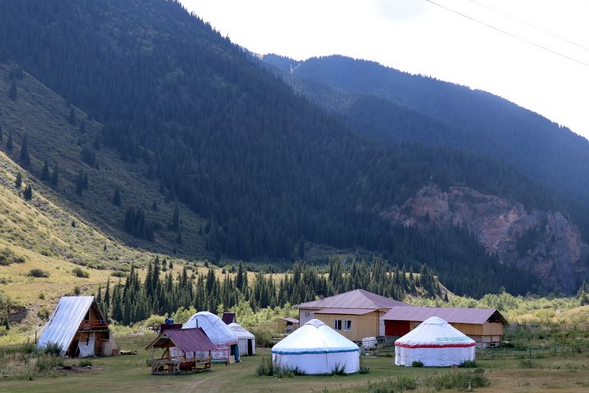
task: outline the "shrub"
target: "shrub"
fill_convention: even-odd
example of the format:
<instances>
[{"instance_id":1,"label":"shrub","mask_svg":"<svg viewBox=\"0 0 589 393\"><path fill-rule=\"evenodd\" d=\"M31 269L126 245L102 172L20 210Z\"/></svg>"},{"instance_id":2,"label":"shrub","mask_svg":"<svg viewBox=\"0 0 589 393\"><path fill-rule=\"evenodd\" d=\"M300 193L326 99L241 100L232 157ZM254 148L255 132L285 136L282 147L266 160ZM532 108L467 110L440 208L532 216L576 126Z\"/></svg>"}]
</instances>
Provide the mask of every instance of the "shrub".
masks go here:
<instances>
[{"instance_id":1,"label":"shrub","mask_svg":"<svg viewBox=\"0 0 589 393\"><path fill-rule=\"evenodd\" d=\"M279 378L289 377L293 377L296 375L306 375L303 371L297 368L292 369L290 368L280 367L275 365L270 357L264 357L261 362L256 371L258 376L273 376Z\"/></svg>"},{"instance_id":2,"label":"shrub","mask_svg":"<svg viewBox=\"0 0 589 393\"><path fill-rule=\"evenodd\" d=\"M45 307L41 307L43 308L40 308L37 314L38 317L43 320L47 320L50 314L50 311Z\"/></svg>"},{"instance_id":3,"label":"shrub","mask_svg":"<svg viewBox=\"0 0 589 393\"><path fill-rule=\"evenodd\" d=\"M369 382L367 388L367 393L386 393L403 392L409 390L413 390L417 389L418 385L416 379L408 375L400 375L395 378L389 378L383 381L375 382Z\"/></svg>"},{"instance_id":4,"label":"shrub","mask_svg":"<svg viewBox=\"0 0 589 393\"><path fill-rule=\"evenodd\" d=\"M89 359L81 359L79 365L81 367L91 367L92 365L92 361Z\"/></svg>"},{"instance_id":5,"label":"shrub","mask_svg":"<svg viewBox=\"0 0 589 393\"><path fill-rule=\"evenodd\" d=\"M413 367L423 367L423 362L419 361L413 361L411 365Z\"/></svg>"},{"instance_id":6,"label":"shrub","mask_svg":"<svg viewBox=\"0 0 589 393\"><path fill-rule=\"evenodd\" d=\"M477 368L478 366L476 362L468 360L466 361L460 365L460 367L467 368Z\"/></svg>"},{"instance_id":7,"label":"shrub","mask_svg":"<svg viewBox=\"0 0 589 393\"><path fill-rule=\"evenodd\" d=\"M531 369L536 367L535 363L530 359L524 359L520 360L520 367L524 369Z\"/></svg>"},{"instance_id":8,"label":"shrub","mask_svg":"<svg viewBox=\"0 0 589 393\"><path fill-rule=\"evenodd\" d=\"M490 382L484 374L484 370L479 368L471 372L450 373L442 375L433 375L430 377L425 379L424 384L436 390L439 390L443 388L448 389L469 390L481 387L485 387L490 385Z\"/></svg>"},{"instance_id":9,"label":"shrub","mask_svg":"<svg viewBox=\"0 0 589 393\"><path fill-rule=\"evenodd\" d=\"M81 278L89 278L90 274L86 271L80 268L81 267L77 267L73 269L72 272L76 277Z\"/></svg>"},{"instance_id":10,"label":"shrub","mask_svg":"<svg viewBox=\"0 0 589 393\"><path fill-rule=\"evenodd\" d=\"M111 276L116 277L123 278L121 277L126 277L126 273L122 271L115 271L111 273Z\"/></svg>"},{"instance_id":11,"label":"shrub","mask_svg":"<svg viewBox=\"0 0 589 393\"><path fill-rule=\"evenodd\" d=\"M43 270L38 268L34 268L29 271L28 276L34 277L37 278L46 278L50 276L51 275L47 272Z\"/></svg>"},{"instance_id":12,"label":"shrub","mask_svg":"<svg viewBox=\"0 0 589 393\"><path fill-rule=\"evenodd\" d=\"M44 347L43 352L44 354L55 357L60 356L61 348L62 347L58 344L53 342L50 342Z\"/></svg>"}]
</instances>

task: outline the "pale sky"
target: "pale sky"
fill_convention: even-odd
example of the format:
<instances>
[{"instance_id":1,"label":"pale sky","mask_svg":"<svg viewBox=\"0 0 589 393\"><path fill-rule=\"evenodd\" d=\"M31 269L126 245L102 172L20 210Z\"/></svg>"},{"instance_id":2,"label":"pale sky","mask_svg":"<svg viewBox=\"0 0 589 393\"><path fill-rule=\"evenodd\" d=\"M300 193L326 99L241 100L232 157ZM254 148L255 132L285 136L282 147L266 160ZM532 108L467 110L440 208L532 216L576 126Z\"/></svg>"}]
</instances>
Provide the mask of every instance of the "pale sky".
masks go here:
<instances>
[{"instance_id":1,"label":"pale sky","mask_svg":"<svg viewBox=\"0 0 589 393\"><path fill-rule=\"evenodd\" d=\"M233 42L259 54L275 53L298 60L335 54L375 61L383 65L414 74L420 74L490 92L538 113L589 139L589 1L585 0L301 0L292 1L272 0L181 0L184 6Z\"/></svg>"}]
</instances>

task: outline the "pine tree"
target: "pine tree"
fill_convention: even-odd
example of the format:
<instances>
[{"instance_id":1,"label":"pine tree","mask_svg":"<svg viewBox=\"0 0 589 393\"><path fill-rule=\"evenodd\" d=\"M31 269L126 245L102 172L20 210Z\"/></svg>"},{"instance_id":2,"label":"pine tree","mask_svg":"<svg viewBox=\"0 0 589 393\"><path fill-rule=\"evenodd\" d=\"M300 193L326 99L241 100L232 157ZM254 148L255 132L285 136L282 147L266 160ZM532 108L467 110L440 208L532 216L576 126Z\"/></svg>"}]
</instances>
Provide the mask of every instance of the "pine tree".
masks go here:
<instances>
[{"instance_id":1,"label":"pine tree","mask_svg":"<svg viewBox=\"0 0 589 393\"><path fill-rule=\"evenodd\" d=\"M120 206L121 202L121 197L119 188L118 185L115 189L115 191L113 196L112 203L116 206Z\"/></svg>"},{"instance_id":2,"label":"pine tree","mask_svg":"<svg viewBox=\"0 0 589 393\"><path fill-rule=\"evenodd\" d=\"M30 201L32 198L33 193L32 188L32 187L29 183L25 188L24 192L23 193L23 197L26 199L24 200Z\"/></svg>"},{"instance_id":3,"label":"pine tree","mask_svg":"<svg viewBox=\"0 0 589 393\"><path fill-rule=\"evenodd\" d=\"M6 148L7 152L12 152L13 148L13 140L12 131L10 131L8 137L6 144Z\"/></svg>"},{"instance_id":4,"label":"pine tree","mask_svg":"<svg viewBox=\"0 0 589 393\"><path fill-rule=\"evenodd\" d=\"M19 171L16 176L15 181L15 188L19 191L22 185L22 175L20 171Z\"/></svg>"},{"instance_id":5,"label":"pine tree","mask_svg":"<svg viewBox=\"0 0 589 393\"><path fill-rule=\"evenodd\" d=\"M49 164L47 159L45 159L44 164L40 177L42 181L47 181L50 179L49 170Z\"/></svg>"},{"instance_id":6,"label":"pine tree","mask_svg":"<svg viewBox=\"0 0 589 393\"><path fill-rule=\"evenodd\" d=\"M58 187L59 179L59 167L57 163L55 163L51 179L51 182L52 186L57 187Z\"/></svg>"},{"instance_id":7,"label":"pine tree","mask_svg":"<svg viewBox=\"0 0 589 393\"><path fill-rule=\"evenodd\" d=\"M171 229L175 232L178 232L179 228L180 220L180 214L178 205L175 205L175 208L173 214L172 221L170 225Z\"/></svg>"},{"instance_id":8,"label":"pine tree","mask_svg":"<svg viewBox=\"0 0 589 393\"><path fill-rule=\"evenodd\" d=\"M28 139L27 135L24 135L22 141L20 155L20 161L22 162L23 166L27 167L30 166L30 158L28 150Z\"/></svg>"},{"instance_id":9,"label":"pine tree","mask_svg":"<svg viewBox=\"0 0 589 393\"><path fill-rule=\"evenodd\" d=\"M72 125L73 125L76 123L76 119L75 112L73 106L70 105L70 110L68 118L68 123Z\"/></svg>"}]
</instances>

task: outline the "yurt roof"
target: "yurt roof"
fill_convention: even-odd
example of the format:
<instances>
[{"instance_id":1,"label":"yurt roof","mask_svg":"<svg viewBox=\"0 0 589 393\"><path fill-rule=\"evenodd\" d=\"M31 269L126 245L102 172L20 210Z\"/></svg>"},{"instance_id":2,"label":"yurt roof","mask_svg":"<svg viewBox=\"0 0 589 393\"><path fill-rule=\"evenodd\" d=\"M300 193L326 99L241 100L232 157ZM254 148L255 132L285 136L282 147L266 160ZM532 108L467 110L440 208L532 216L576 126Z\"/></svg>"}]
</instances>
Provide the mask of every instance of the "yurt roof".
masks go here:
<instances>
[{"instance_id":1,"label":"yurt roof","mask_svg":"<svg viewBox=\"0 0 589 393\"><path fill-rule=\"evenodd\" d=\"M236 323L230 323L228 326L237 336L240 339L244 338L249 339L253 339L256 337L250 332L244 328L240 325Z\"/></svg>"},{"instance_id":2,"label":"yurt roof","mask_svg":"<svg viewBox=\"0 0 589 393\"><path fill-rule=\"evenodd\" d=\"M183 325L182 329L194 328L199 327L204 330L209 338L215 345L224 344L235 344L239 341L236 335L218 316L207 311L202 311L195 314Z\"/></svg>"},{"instance_id":3,"label":"yurt roof","mask_svg":"<svg viewBox=\"0 0 589 393\"><path fill-rule=\"evenodd\" d=\"M444 320L438 317L430 317L408 333L395 341L395 346L399 346L409 348L437 348L460 347L468 347L475 346L476 342L455 328Z\"/></svg>"},{"instance_id":4,"label":"yurt roof","mask_svg":"<svg viewBox=\"0 0 589 393\"><path fill-rule=\"evenodd\" d=\"M318 319L312 319L272 347L272 353L277 354L296 354L329 353L348 352L359 351L359 347L353 342L337 332Z\"/></svg>"}]
</instances>

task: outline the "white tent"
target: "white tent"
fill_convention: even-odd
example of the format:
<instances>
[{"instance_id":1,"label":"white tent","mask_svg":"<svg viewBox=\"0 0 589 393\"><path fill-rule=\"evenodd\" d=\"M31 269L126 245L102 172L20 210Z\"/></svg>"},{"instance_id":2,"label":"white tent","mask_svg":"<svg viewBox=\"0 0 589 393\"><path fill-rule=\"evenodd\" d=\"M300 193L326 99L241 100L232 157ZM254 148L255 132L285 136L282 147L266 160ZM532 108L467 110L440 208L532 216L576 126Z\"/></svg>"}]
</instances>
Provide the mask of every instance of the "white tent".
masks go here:
<instances>
[{"instance_id":1,"label":"white tent","mask_svg":"<svg viewBox=\"0 0 589 393\"><path fill-rule=\"evenodd\" d=\"M227 326L234 331L238 338L239 352L240 355L255 355L255 336L247 330L240 325L236 323L231 323Z\"/></svg>"},{"instance_id":2,"label":"white tent","mask_svg":"<svg viewBox=\"0 0 589 393\"><path fill-rule=\"evenodd\" d=\"M342 368L345 373L353 373L359 371L359 346L337 332L319 320L312 319L275 345L271 349L273 362L276 366L288 369L297 369L306 374L330 374Z\"/></svg>"},{"instance_id":3,"label":"white tent","mask_svg":"<svg viewBox=\"0 0 589 393\"><path fill-rule=\"evenodd\" d=\"M475 348L476 342L461 332L439 317L431 317L423 322L410 332L395 341L395 365L411 366L413 362L420 361L425 366L443 367L463 364L466 361L473 361L475 357Z\"/></svg>"},{"instance_id":4,"label":"white tent","mask_svg":"<svg viewBox=\"0 0 589 393\"><path fill-rule=\"evenodd\" d=\"M237 335L216 315L206 311L195 313L182 327L182 329L195 328L202 328L216 348L212 353L213 360L219 360L231 362L230 355L234 355L235 359L238 360L238 347L237 349L238 340Z\"/></svg>"}]
</instances>

